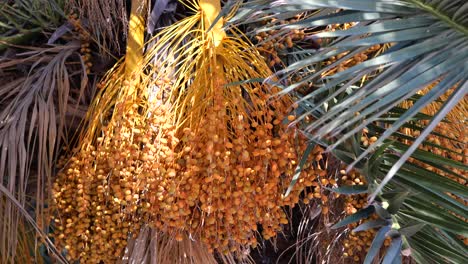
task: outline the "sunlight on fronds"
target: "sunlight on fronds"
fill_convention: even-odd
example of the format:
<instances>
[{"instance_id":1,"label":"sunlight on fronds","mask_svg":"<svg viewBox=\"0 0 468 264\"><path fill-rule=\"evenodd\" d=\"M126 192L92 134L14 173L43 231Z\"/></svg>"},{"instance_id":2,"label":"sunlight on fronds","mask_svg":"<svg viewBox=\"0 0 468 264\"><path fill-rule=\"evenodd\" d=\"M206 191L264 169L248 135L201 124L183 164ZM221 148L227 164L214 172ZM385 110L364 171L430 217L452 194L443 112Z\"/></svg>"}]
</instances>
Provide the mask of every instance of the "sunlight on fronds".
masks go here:
<instances>
[{"instance_id":1,"label":"sunlight on fronds","mask_svg":"<svg viewBox=\"0 0 468 264\"><path fill-rule=\"evenodd\" d=\"M67 141L66 120L71 118L69 111L75 108L70 104L70 100L79 100L85 86L86 78L81 68L77 67L72 71L66 64L78 57L76 51L80 48L78 43L72 42L67 45L41 49L37 48L33 51L17 54L17 58L0 60L0 69L8 73L19 62L29 67L29 73L11 80L6 80L0 87L1 107L0 118L1 122L0 127L0 170L1 184L11 192L21 205L26 207L26 196L33 194L35 219L41 229L47 234L49 217L46 207L50 204L48 199L56 156L59 150L58 146ZM22 212L7 199L3 216L5 220L0 226L0 249L3 257L14 259L17 251L16 247L18 239L16 231L18 227ZM80 87L74 87L70 80L77 76L81 75L82 82Z\"/></svg>"}]
</instances>

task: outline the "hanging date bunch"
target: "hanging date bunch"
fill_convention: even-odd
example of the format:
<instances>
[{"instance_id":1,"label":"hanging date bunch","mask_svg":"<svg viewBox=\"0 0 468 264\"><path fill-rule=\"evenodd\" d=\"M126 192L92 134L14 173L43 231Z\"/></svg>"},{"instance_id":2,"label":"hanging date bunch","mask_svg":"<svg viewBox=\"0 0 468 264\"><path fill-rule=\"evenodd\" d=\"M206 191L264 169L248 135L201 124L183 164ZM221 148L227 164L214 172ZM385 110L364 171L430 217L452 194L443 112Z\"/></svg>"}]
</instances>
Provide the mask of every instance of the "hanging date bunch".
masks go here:
<instances>
[{"instance_id":1,"label":"hanging date bunch","mask_svg":"<svg viewBox=\"0 0 468 264\"><path fill-rule=\"evenodd\" d=\"M175 135L180 141L170 153L170 159L161 159L157 170L148 191L151 195L147 211L156 227L174 234L175 238L181 240L189 234L195 235L211 249L221 252L241 252L241 247L256 246L257 225L261 225L263 237L267 239L275 236L287 219L282 207L295 204L304 185L297 184L293 193L285 199L282 195L289 185L297 165L298 155L305 147L305 139L298 137L296 129L287 127L287 122L294 119L294 115L289 115L291 102L289 98L270 99L278 90L274 87L257 82L235 84L247 79L262 79L271 75L267 65L257 51L234 28L226 33L223 29L222 19L215 21L221 9L219 1L188 2L196 13L163 32L159 45L154 50L154 57L163 49L179 50L181 56L161 63L154 73L162 83L166 73L179 64L178 78L172 82L168 99L171 105L170 114L174 119ZM310 167L307 174L314 175ZM193 39L185 44L186 39Z\"/></svg>"},{"instance_id":2,"label":"hanging date bunch","mask_svg":"<svg viewBox=\"0 0 468 264\"><path fill-rule=\"evenodd\" d=\"M269 240L288 222L283 206L295 206L307 182L316 177L314 167L304 166L301 178L287 197L283 196L291 181L300 158L297 154L305 152L306 140L300 136L294 127L288 127L288 122L294 120L290 97L272 98L279 89L261 82L242 82L246 80L264 79L272 74L262 57L237 29L231 28L227 33L223 27L223 18L216 19L221 10L220 0L180 1L191 11L191 15L167 28L156 36L157 42L143 53L144 15L145 0L133 0L126 59L110 72L102 83L102 89L88 115L89 124L80 141L81 145L64 167L54 186L55 205L58 212L54 220L58 229L57 240L71 259L112 263L122 256L128 239L138 234L140 226L147 224L179 241L190 238L204 243L209 250L224 254L236 254L240 258L244 248L256 246L258 234Z\"/></svg>"},{"instance_id":3,"label":"hanging date bunch","mask_svg":"<svg viewBox=\"0 0 468 264\"><path fill-rule=\"evenodd\" d=\"M143 55L145 0L133 0L132 6L125 59L108 72L99 85L100 89L93 102L86 117L88 124L79 139L79 146L72 152L72 157L65 162L62 171L58 173L53 189L54 204L56 211L53 221L56 228L55 237L57 245L62 248L69 260L79 260L83 263L92 263L96 262L113 263L122 256L129 236L136 236L142 221L141 207L144 205L139 197L144 195L145 187L138 177L142 162L141 156L145 149L150 149L150 139L155 137L157 131L151 131L149 124L155 124L160 121L147 116L148 106L145 94L150 78L143 73L145 63Z\"/></svg>"}]
</instances>

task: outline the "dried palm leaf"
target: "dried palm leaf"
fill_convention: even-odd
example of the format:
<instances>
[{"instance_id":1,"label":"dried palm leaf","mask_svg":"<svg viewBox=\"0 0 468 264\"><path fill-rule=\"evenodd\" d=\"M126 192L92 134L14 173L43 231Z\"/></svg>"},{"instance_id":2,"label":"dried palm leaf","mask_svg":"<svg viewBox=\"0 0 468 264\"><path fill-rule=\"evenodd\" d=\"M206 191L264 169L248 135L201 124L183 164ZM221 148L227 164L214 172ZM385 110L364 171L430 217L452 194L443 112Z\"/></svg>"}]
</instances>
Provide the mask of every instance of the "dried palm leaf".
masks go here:
<instances>
[{"instance_id":1,"label":"dried palm leaf","mask_svg":"<svg viewBox=\"0 0 468 264\"><path fill-rule=\"evenodd\" d=\"M199 263L214 264L218 263L212 254L210 254L204 245L186 236L181 242L177 241L171 236L162 232L159 232L145 225L141 230L138 237L127 246L126 253L121 262L122 264L131 263L165 264L180 263Z\"/></svg>"},{"instance_id":2,"label":"dried palm leaf","mask_svg":"<svg viewBox=\"0 0 468 264\"><path fill-rule=\"evenodd\" d=\"M69 101L74 100L78 104L87 80L81 65L70 67L69 63L78 61L79 43L72 42L64 46L58 46L50 48L35 48L31 51L16 55L17 58L0 60L0 70L8 72L16 71L15 67L18 63L28 67L24 76L18 76L0 86L0 146L2 150L0 154L0 168L1 186L8 190L21 206L26 208L26 196L31 196L34 203L34 218L40 230L47 235L49 216L47 210L53 172L60 144L68 141L67 122L70 118L69 111L75 107ZM0 261L6 263L15 258L17 250L18 235L17 231L21 223L20 219L23 212L8 200L2 210L3 220L0 225L0 250L5 258ZM82 80L81 84L77 87L70 81L77 78ZM7 195L1 190L0 194Z\"/></svg>"}]
</instances>

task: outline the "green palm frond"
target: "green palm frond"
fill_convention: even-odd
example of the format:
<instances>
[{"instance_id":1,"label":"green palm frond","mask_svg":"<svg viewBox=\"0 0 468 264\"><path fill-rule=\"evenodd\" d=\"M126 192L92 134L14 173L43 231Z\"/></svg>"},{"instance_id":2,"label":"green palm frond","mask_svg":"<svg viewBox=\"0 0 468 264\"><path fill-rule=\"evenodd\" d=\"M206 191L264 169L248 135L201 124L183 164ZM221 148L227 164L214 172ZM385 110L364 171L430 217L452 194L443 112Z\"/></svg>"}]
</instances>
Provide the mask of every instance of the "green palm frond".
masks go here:
<instances>
[{"instance_id":1,"label":"green palm frond","mask_svg":"<svg viewBox=\"0 0 468 264\"><path fill-rule=\"evenodd\" d=\"M7 48L9 44L25 44L30 42L39 36L43 31L53 29L57 27L61 21L63 12L64 0L58 0L51 1L43 0L17 0L15 1L2 1L0 4L0 51L1 51Z\"/></svg>"},{"instance_id":2,"label":"green palm frond","mask_svg":"<svg viewBox=\"0 0 468 264\"><path fill-rule=\"evenodd\" d=\"M466 247L460 239L467 236L466 212L466 164L422 149L421 146L430 146L441 151L447 151L445 147L426 140L428 136L436 135L449 137L433 131L439 124L448 122L445 118L452 109L466 108L465 96L468 90L468 3L464 1L443 1L409 0L405 1L369 0L328 1L316 0L284 0L272 1L254 0L243 3L231 23L240 24L255 23L273 18L287 19L303 13L309 14L305 19L279 25L267 24L254 30L253 34L274 30L285 35L296 29L312 32L321 31L308 39L323 38L325 45L318 50L306 49L293 51L295 61L277 73L284 87L282 93L294 93L303 115L297 122L301 122L307 117L313 116L316 120L308 124L304 121L304 131L313 140L325 145L342 161L364 174L368 179L369 206L377 206L388 213L388 224L383 226L394 233L391 248L410 247L411 256L420 263L462 263L466 257ZM386 45L384 52L348 68L337 70L338 66L376 45ZM397 190L413 193L397 206L395 200L384 198ZM364 129L379 138L368 147L362 146L360 139ZM410 236L398 231L414 223L428 225ZM398 255L389 249L390 257L384 258L382 263L398 263ZM320 30L335 24L353 25L348 29ZM452 136L449 140L461 150L467 146ZM466 117L461 116L461 120L450 120L452 126L463 126ZM402 128L419 131L415 137L401 133ZM294 83L286 83L290 75L300 75L302 79ZM312 87L312 92L305 94L296 92L298 87ZM379 247L370 250L366 263L371 262ZM438 105L434 112L422 114L427 107L432 107L436 101ZM411 101L410 106L405 108L400 106ZM384 241L377 238L376 245ZM448 177L460 179L460 183ZM330 63L323 62L337 58Z\"/></svg>"},{"instance_id":3,"label":"green palm frond","mask_svg":"<svg viewBox=\"0 0 468 264\"><path fill-rule=\"evenodd\" d=\"M319 89L301 99L311 110L304 113L304 117L332 102L349 87L361 80L354 77L368 75L377 71L381 72L379 77L349 94L337 104L333 106L315 122L305 129L314 132L315 137L336 136L340 135L340 139L333 143L333 148L381 117L386 112L412 96L429 84L438 81L437 85L426 96L419 99L412 108L393 125L375 145L381 143L425 106L435 100L451 88L455 90L454 96L445 102L445 113L456 105L468 89L466 82L468 48L468 28L462 24L468 16L460 11L468 8L468 4L463 1L452 1L449 8L440 7L433 3L429 4L422 1L274 1L269 4L268 12L282 14L286 12L304 12L323 7L341 8L347 10L337 13L333 8L327 16L320 13L302 21L280 27L285 31L300 28L308 28L328 25L334 23L358 23L351 29L319 33L315 37L338 37L333 43L307 58L288 66L282 73L295 72L318 63L339 53L347 52L352 53L363 48L391 42L394 46L382 55L335 74L323 81L320 77L320 73L327 71L350 57L344 56L335 63L304 78L302 82L314 81L322 85ZM302 83L298 82L288 87L283 92L290 92ZM263 1L251 1L247 4L256 5ZM432 130L428 129L424 135Z\"/></svg>"},{"instance_id":4,"label":"green palm frond","mask_svg":"<svg viewBox=\"0 0 468 264\"><path fill-rule=\"evenodd\" d=\"M465 204L468 189L465 184L467 178L446 168L459 168L464 172L468 168L462 163L436 155L424 150L418 150L412 154L413 162L406 162L387 185L383 189L376 198L366 209L355 214L336 224L334 228L341 228L352 222L356 222L367 217L373 213L377 213L383 222L372 228L387 228L387 235L391 237L393 244L397 244L410 253L411 257L419 263L463 263L462 259L467 258L466 249L462 239L467 237L468 227L464 219L468 216L468 211ZM355 194L374 191L379 179L383 178L398 160L400 153L404 153L410 146L396 141L389 141L378 148L371 156L367 157L366 162L358 164L359 170L366 175L370 184L361 188L354 186L343 186L333 191L345 194ZM344 147L359 144L354 142L345 145L341 145L333 150L334 154L342 160L352 160L364 150L359 148L353 149ZM373 250L369 250L368 261L372 260L380 250L380 245ZM457 182L446 175L442 176L442 171L446 171L451 177L459 177ZM370 228L367 223L359 228ZM386 236L376 239L381 243ZM395 262L399 254L393 256ZM390 252L391 245L387 252Z\"/></svg>"}]
</instances>

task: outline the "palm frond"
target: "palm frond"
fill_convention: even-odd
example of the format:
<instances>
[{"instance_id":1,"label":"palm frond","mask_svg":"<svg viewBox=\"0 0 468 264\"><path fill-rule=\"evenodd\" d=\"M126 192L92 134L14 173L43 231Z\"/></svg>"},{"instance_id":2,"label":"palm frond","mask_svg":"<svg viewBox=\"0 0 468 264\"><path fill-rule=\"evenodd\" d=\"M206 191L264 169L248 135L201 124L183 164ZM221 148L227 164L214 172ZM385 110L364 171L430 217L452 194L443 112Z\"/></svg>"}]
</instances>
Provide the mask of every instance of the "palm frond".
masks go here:
<instances>
[{"instance_id":1,"label":"palm frond","mask_svg":"<svg viewBox=\"0 0 468 264\"><path fill-rule=\"evenodd\" d=\"M26 44L32 41L44 31L57 27L63 17L62 12L64 1L60 0L49 1L43 0L18 0L14 1L3 1L0 4L0 52L9 47L9 44Z\"/></svg>"},{"instance_id":2,"label":"palm frond","mask_svg":"<svg viewBox=\"0 0 468 264\"><path fill-rule=\"evenodd\" d=\"M35 50L18 54L12 59L1 59L0 64L0 69L5 72L15 72L15 65L19 62L28 67L23 76L16 76L12 79L6 78L0 88L0 121L0 145L2 150L0 154L0 167L1 187L6 189L17 201L15 205L8 199L2 213L4 220L0 226L0 247L2 252L3 262L7 263L9 259L14 259L16 253L19 219L24 216L25 208L33 209L34 219L43 234L48 234L49 214L46 208L50 205L48 200L57 156L62 143L67 144L69 138L67 130L67 121L72 118L71 111L80 102L87 79L82 66L70 67L70 62L80 61L77 52L80 46L78 42L71 42L67 45L48 48L36 48ZM71 80L83 80L77 88ZM31 197L30 202L34 205L28 205L27 197ZM0 194L9 196L1 190Z\"/></svg>"},{"instance_id":3,"label":"palm frond","mask_svg":"<svg viewBox=\"0 0 468 264\"><path fill-rule=\"evenodd\" d=\"M419 99L379 140L357 159L358 161L386 139L425 106L434 101L450 89L459 89L459 94L446 102L448 111L456 106L466 92L466 55L467 39L465 26L458 23L468 18L458 12L458 8L465 9L467 4L460 1L445 9L438 9L433 2L430 6L423 1L351 1L344 3L333 1L273 1L268 11L274 13L289 11L303 12L323 7L331 7L348 9L342 12L334 11L327 15L313 16L308 19L281 27L285 30L323 26L333 23L357 23L352 29L320 33L316 37L339 37L333 43L310 57L289 66L279 74L295 72L335 55L334 50L343 53L350 53L362 47L370 47L377 44L392 43L393 47L383 54L321 80L319 74L313 74L315 81L323 84L320 90L324 92L334 91L344 84L360 81L353 77L367 75L373 72L382 72L379 77L347 95L310 126L306 127L306 131L314 131L315 137L336 136L340 135L340 139L335 141L331 148L335 147L379 118L382 114L406 100L428 85L436 81L439 83L424 97ZM338 94L329 96L316 92L313 97L309 95L301 100L314 110L331 104ZM338 60L335 65L327 66L323 71L329 70L347 59L346 56ZM366 16L367 12L380 15ZM309 115L313 111L307 111L303 116ZM343 90L337 90L342 94Z\"/></svg>"},{"instance_id":4,"label":"palm frond","mask_svg":"<svg viewBox=\"0 0 468 264\"><path fill-rule=\"evenodd\" d=\"M388 224L375 227L391 227L392 231L388 233L394 243L407 247L412 257L420 263L425 263L433 260L437 263L457 263L467 255L463 251L447 245L447 233L452 237L452 242L461 246L468 230L465 220L468 212L466 208L466 195L468 190L466 186L466 165L453 159L448 159L421 149L413 153L411 162L406 162L372 203L366 208L372 208ZM396 141L389 141L366 159L366 163L358 166L367 177L370 183L364 190L368 189L371 194L376 187L378 182L392 167L399 159L399 155L406 152L410 146ZM340 227L368 216L362 211L352 217L342 221L335 227ZM341 150L337 156L357 157L359 153L354 153L348 150ZM423 229L419 229L413 232L408 232L409 226L417 226L422 224L428 225ZM433 255L442 244L444 250L436 259ZM425 240L427 236L433 237L431 241ZM433 151L437 147L431 147Z\"/></svg>"},{"instance_id":5,"label":"palm frond","mask_svg":"<svg viewBox=\"0 0 468 264\"><path fill-rule=\"evenodd\" d=\"M468 42L468 33L466 25L468 4L464 1L424 1L420 0L396 1L300 1L268 1L254 0L243 3L231 23L241 24L276 18L280 19L291 18L302 13L311 14L305 19L280 25L267 24L252 33L274 31L287 36L292 30L319 31L324 28L330 29L316 34L312 38L324 38L324 47L318 50L307 50L297 51L296 61L277 73L285 86L282 93L294 93L303 112L297 123L313 116L316 120L310 123L304 122L304 131L311 139L324 145L351 168L355 167L368 178L369 207L376 206L383 212L389 209L382 204L392 205L392 211L385 214L392 220L384 228L392 229L392 252L383 262L390 263L398 258L393 249L408 246L412 248L411 255L418 261L450 262L457 263L467 256L462 251L443 246L448 237L457 242L466 237L466 155L459 152L466 147L463 133L452 133L450 144L441 145L428 140L441 132L440 125L445 124L450 127L447 131L455 131L465 123L465 117L457 118L466 109ZM396 200L386 200L384 196L398 189L409 190L416 195L407 196L395 211ZM399 227L414 222L428 225L412 236L403 236L399 233ZM386 49L370 58L360 58L365 51L377 46L385 45ZM297 92L297 88L304 85L309 86L313 91L305 95ZM369 132L376 138L368 148L367 136L363 137L363 131ZM287 83L290 74L300 75L302 79L294 83ZM342 67L350 60L358 57L360 63L350 67ZM369 263L377 251L377 245L364 262ZM345 24L351 27L343 30L329 24ZM449 149L460 155L442 156ZM432 237L431 243L423 244L424 237ZM418 132L412 135L404 134L402 130ZM435 254L438 248L443 248L443 253ZM382 242L382 238L376 238L376 245ZM453 109L463 109L460 113L454 113Z\"/></svg>"},{"instance_id":6,"label":"palm frond","mask_svg":"<svg viewBox=\"0 0 468 264\"><path fill-rule=\"evenodd\" d=\"M147 226L143 226L137 238L131 242L128 246L122 263L150 263L154 262L159 263L201 263L214 264L218 263L213 254L209 253L206 247L201 243L188 237L184 237L181 242L175 240L174 237L166 233L158 231ZM234 264L235 262L224 262Z\"/></svg>"}]
</instances>

